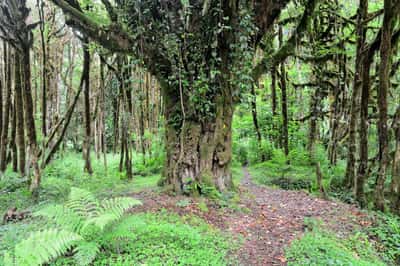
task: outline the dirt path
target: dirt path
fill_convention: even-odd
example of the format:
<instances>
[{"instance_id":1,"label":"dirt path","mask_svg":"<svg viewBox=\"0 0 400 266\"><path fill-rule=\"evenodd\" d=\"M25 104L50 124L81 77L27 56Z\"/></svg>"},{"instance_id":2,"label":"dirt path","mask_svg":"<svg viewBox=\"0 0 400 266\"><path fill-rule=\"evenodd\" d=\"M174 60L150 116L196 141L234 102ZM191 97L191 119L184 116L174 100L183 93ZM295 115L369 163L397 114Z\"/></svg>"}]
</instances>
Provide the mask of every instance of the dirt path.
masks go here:
<instances>
[{"instance_id":1,"label":"dirt path","mask_svg":"<svg viewBox=\"0 0 400 266\"><path fill-rule=\"evenodd\" d=\"M366 218L353 206L317 198L313 197L302 191L288 191L259 186L253 183L247 168L243 169L244 176L242 183L243 188L248 189L248 196L243 198L243 202L252 212L237 219L232 220L231 229L233 232L244 230L244 235L248 235L240 253L244 255L241 258L243 265L285 265L284 250L289 245L292 240L301 235L304 231L304 218L314 218L323 220L330 227L337 232L341 232L344 234L352 230L353 226L357 225L360 219Z\"/></svg>"},{"instance_id":2,"label":"dirt path","mask_svg":"<svg viewBox=\"0 0 400 266\"><path fill-rule=\"evenodd\" d=\"M300 236L304 231L304 219L308 217L323 220L325 224L334 231L343 234L350 232L357 226L364 223L368 218L355 207L350 205L321 199L313 197L302 191L288 191L259 186L253 183L247 168L243 168L244 175L240 188L241 199L239 203L239 209L248 211L235 211L229 208L221 208L209 201L207 211L199 209L199 199L191 199L183 197L171 197L150 192L144 192L134 195L144 201L143 207L134 211L157 211L165 209L181 214L191 214L199 216L215 226L236 235L242 234L244 241L237 254L240 265L286 265L284 254L285 249L293 239ZM190 202L183 207L176 204L185 200Z\"/></svg>"}]
</instances>

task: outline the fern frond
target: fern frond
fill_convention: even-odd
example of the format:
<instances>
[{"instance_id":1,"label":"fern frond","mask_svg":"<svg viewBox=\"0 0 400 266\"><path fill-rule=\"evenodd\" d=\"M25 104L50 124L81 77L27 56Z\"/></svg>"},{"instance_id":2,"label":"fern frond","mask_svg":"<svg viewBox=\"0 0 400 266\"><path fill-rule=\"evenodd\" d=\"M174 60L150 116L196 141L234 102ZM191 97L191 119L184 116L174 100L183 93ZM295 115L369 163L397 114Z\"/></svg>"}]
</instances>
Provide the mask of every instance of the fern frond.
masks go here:
<instances>
[{"instance_id":1,"label":"fern frond","mask_svg":"<svg viewBox=\"0 0 400 266\"><path fill-rule=\"evenodd\" d=\"M78 244L76 249L75 258L80 265L88 265L94 260L99 251L99 246L94 242L89 242L98 238L106 226L115 221L120 220L126 210L137 205L141 205L141 201L127 197L122 197L110 199L106 199L100 202L88 191L77 188L72 188L69 199L64 205L51 204L34 213L35 216L41 216L46 217L54 221L61 230L57 229L51 229L34 233L27 239L16 245L14 255L6 254L4 261L9 265L40 265L48 262L62 255L69 249ZM77 243L79 241L83 242Z\"/></svg>"},{"instance_id":2,"label":"fern frond","mask_svg":"<svg viewBox=\"0 0 400 266\"><path fill-rule=\"evenodd\" d=\"M64 206L59 204L50 204L37 211L32 215L37 216L42 216L52 220L59 226L67 230L79 233L80 232L84 222L83 218Z\"/></svg>"},{"instance_id":3,"label":"fern frond","mask_svg":"<svg viewBox=\"0 0 400 266\"><path fill-rule=\"evenodd\" d=\"M98 215L99 214L101 210L99 205L99 201L96 199L92 193L86 190L74 187L72 187L71 190L70 194L69 199L66 203L65 206L80 216L85 217L94 217Z\"/></svg>"},{"instance_id":4,"label":"fern frond","mask_svg":"<svg viewBox=\"0 0 400 266\"><path fill-rule=\"evenodd\" d=\"M138 205L142 205L141 201L138 200L133 198L127 197L116 197L118 198L114 198L106 199L102 200L101 204L102 213L112 213L118 217L121 217L127 209Z\"/></svg>"},{"instance_id":5,"label":"fern frond","mask_svg":"<svg viewBox=\"0 0 400 266\"><path fill-rule=\"evenodd\" d=\"M16 265L40 265L47 263L56 258L66 253L66 251L76 244L77 241L82 240L82 237L75 233L64 230L50 229L44 231L40 231L33 233L25 240L24 240L15 246L14 259ZM11 262L13 260L7 259Z\"/></svg>"},{"instance_id":6,"label":"fern frond","mask_svg":"<svg viewBox=\"0 0 400 266\"><path fill-rule=\"evenodd\" d=\"M85 222L83 228L89 225L94 224L102 230L104 230L104 227L111 223L120 219L126 210L134 206L140 205L142 204L140 201L133 198L125 197L117 197L119 198L106 199L101 202L101 211L99 215L95 217L88 218Z\"/></svg>"},{"instance_id":7,"label":"fern frond","mask_svg":"<svg viewBox=\"0 0 400 266\"><path fill-rule=\"evenodd\" d=\"M76 252L74 256L74 258L78 265L83 266L89 265L92 261L93 262L97 255L100 251L99 245L94 242L81 241L83 242L79 242L77 246L74 250Z\"/></svg>"},{"instance_id":8,"label":"fern frond","mask_svg":"<svg viewBox=\"0 0 400 266\"><path fill-rule=\"evenodd\" d=\"M82 230L85 230L88 226L93 225L94 225L102 231L103 231L106 226L111 223L115 221L119 220L119 217L112 213L104 213L100 215L99 216L87 219L84 223Z\"/></svg>"}]
</instances>

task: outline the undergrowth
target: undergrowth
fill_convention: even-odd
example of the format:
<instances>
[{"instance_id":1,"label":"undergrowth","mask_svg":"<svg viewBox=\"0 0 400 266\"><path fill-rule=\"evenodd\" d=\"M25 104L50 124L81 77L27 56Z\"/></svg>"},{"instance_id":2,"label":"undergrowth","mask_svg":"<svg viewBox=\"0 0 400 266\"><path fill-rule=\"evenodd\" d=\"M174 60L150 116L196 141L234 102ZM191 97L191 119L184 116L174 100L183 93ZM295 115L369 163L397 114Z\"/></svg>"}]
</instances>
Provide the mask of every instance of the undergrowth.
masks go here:
<instances>
[{"instance_id":1,"label":"undergrowth","mask_svg":"<svg viewBox=\"0 0 400 266\"><path fill-rule=\"evenodd\" d=\"M231 265L226 259L227 254L232 247L232 245L228 238L215 229L212 228L199 218L191 216L180 217L175 215L162 212L157 214L145 213L129 216L116 225L111 228L108 233L102 236L101 243L104 249L100 256L93 263L93 265L114 265L118 266L141 265ZM56 261L55 265L73 265L69 257Z\"/></svg>"},{"instance_id":2,"label":"undergrowth","mask_svg":"<svg viewBox=\"0 0 400 266\"><path fill-rule=\"evenodd\" d=\"M309 192L313 192L318 191L316 180L316 169L310 162L309 157L306 151L300 148L296 150L292 150L287 159L281 150L277 149L273 150L271 157L268 161L254 164L249 167L249 170L253 178L258 184L278 187L287 190L305 190ZM334 166L330 165L324 158L324 151L319 148L316 153L317 153L316 158L321 164L321 169L323 178L322 182L325 189L329 190L331 186L331 183L340 183L344 175L345 167L344 162L340 161Z\"/></svg>"},{"instance_id":3,"label":"undergrowth","mask_svg":"<svg viewBox=\"0 0 400 266\"><path fill-rule=\"evenodd\" d=\"M96 195L102 197L109 197L120 196L132 192L136 192L146 188L157 188L156 183L160 176L158 173L147 176L135 175L132 181L127 179L124 172L119 172L118 168L119 164L119 156L110 154L107 157L107 168L106 170L102 161L93 158L92 163L94 172L91 176L83 172L83 160L79 154L69 153L55 160L46 168L42 174L42 180L39 203L60 202L66 199L70 191L70 187L78 187L90 191ZM33 207L34 203L28 188L26 181L20 179L17 174L7 170L4 177L0 182L0 213L4 213L8 209L15 206L19 209L29 209ZM135 164L139 165L141 161L139 161Z\"/></svg>"},{"instance_id":4,"label":"undergrowth","mask_svg":"<svg viewBox=\"0 0 400 266\"><path fill-rule=\"evenodd\" d=\"M95 198L93 194L88 191L77 188L72 188L68 200L63 204L49 204L33 213L33 217L45 217L49 223L40 230L32 232L29 236L16 244L14 248L10 249L4 253L3 261L5 266L24 265L29 265L33 266L46 264L67 253L73 250L73 257L76 265L90 265L100 252L102 245L98 241L101 236L106 233L109 226L121 219L127 209L137 205L141 205L141 202L130 197L121 197L99 200Z\"/></svg>"},{"instance_id":5,"label":"undergrowth","mask_svg":"<svg viewBox=\"0 0 400 266\"><path fill-rule=\"evenodd\" d=\"M377 213L375 216L376 220L375 224L370 227L367 231L370 236L377 240L376 246L384 260L390 264L393 262L397 265L400 265L400 218L390 214Z\"/></svg>"},{"instance_id":6,"label":"undergrowth","mask_svg":"<svg viewBox=\"0 0 400 266\"><path fill-rule=\"evenodd\" d=\"M302 266L306 265L313 266L324 266L328 265L343 266L382 266L386 265L381 259L365 233L356 233L346 238L340 238L333 233L322 228L322 226L315 224L311 226L311 230L307 231L300 239L293 241L291 245L286 251L286 257L289 266Z\"/></svg>"}]
</instances>

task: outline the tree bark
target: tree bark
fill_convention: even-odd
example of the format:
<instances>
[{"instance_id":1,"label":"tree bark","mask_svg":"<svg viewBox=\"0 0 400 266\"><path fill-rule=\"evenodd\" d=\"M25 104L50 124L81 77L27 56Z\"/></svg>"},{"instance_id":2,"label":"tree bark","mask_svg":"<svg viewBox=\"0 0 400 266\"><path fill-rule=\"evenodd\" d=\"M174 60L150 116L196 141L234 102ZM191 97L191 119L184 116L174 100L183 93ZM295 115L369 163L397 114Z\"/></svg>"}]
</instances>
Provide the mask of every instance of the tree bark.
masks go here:
<instances>
[{"instance_id":1,"label":"tree bark","mask_svg":"<svg viewBox=\"0 0 400 266\"><path fill-rule=\"evenodd\" d=\"M272 114L275 118L277 106L276 87L276 68L274 67L272 67L270 73L271 71L271 92L272 110Z\"/></svg>"},{"instance_id":2,"label":"tree bark","mask_svg":"<svg viewBox=\"0 0 400 266\"><path fill-rule=\"evenodd\" d=\"M392 48L391 47L391 40L393 29L393 19L395 14L393 12L392 0L384 0L384 15L382 29L382 34L380 48L380 56L381 60L379 69L378 104L379 119L378 122L379 150L379 162L380 162L375 191L375 208L384 212L385 207L384 190L384 185L386 178L387 167L389 162L388 132L387 125L387 115L388 109L387 100L387 96L390 84L390 73Z\"/></svg>"},{"instance_id":3,"label":"tree bark","mask_svg":"<svg viewBox=\"0 0 400 266\"><path fill-rule=\"evenodd\" d=\"M364 191L364 186L365 182L368 178L368 106L369 100L370 78L371 59L368 55L368 50L363 54L359 54L359 62L360 66L356 66L356 73L361 76L355 77L354 85L361 82L361 105L359 125L359 164L357 174L355 177L354 186L356 200L357 200L361 207L366 207L366 201ZM361 0L358 8L357 33L362 35L359 36L362 47L359 49L364 49L365 39L364 21L367 17L368 13L368 0Z\"/></svg>"},{"instance_id":4,"label":"tree bark","mask_svg":"<svg viewBox=\"0 0 400 266\"><path fill-rule=\"evenodd\" d=\"M37 0L37 5L38 9L39 17L41 21L39 27L40 34L41 40L42 62L41 76L42 94L42 100L41 98L42 106L41 105L42 112L42 132L43 136L47 136L47 96L46 98L47 92L47 54L44 33L45 29L44 28L45 24L44 19L44 2L39 0Z\"/></svg>"},{"instance_id":5,"label":"tree bark","mask_svg":"<svg viewBox=\"0 0 400 266\"><path fill-rule=\"evenodd\" d=\"M357 42L356 49L355 70L353 87L351 99L350 115L349 126L349 133L347 145L348 152L347 157L347 163L344 184L349 188L353 187L354 183L356 162L356 130L357 120L359 112L360 98L360 92L362 81L361 77L362 75L362 54L365 43L366 34L367 28L363 23L366 18L365 9L366 4L364 0L360 2L357 15Z\"/></svg>"},{"instance_id":6,"label":"tree bark","mask_svg":"<svg viewBox=\"0 0 400 266\"><path fill-rule=\"evenodd\" d=\"M392 127L394 131L395 139L395 151L393 159L392 172L392 174L391 191L393 195L392 204L392 209L395 213L400 214L400 104L397 108Z\"/></svg>"},{"instance_id":7,"label":"tree bark","mask_svg":"<svg viewBox=\"0 0 400 266\"><path fill-rule=\"evenodd\" d=\"M251 92L252 96L251 101L251 105L252 117L254 126L256 133L258 144L259 149L259 153L261 153L261 161L265 161L265 156L261 149L262 147L262 137L261 132L259 126L257 114L257 102L256 104L257 97L255 89L255 85L253 84L251 87Z\"/></svg>"},{"instance_id":8,"label":"tree bark","mask_svg":"<svg viewBox=\"0 0 400 266\"><path fill-rule=\"evenodd\" d=\"M4 55L5 77L5 97L3 115L2 133L0 141L0 172L5 172L7 165L7 151L9 131L10 108L11 102L11 51L9 46L4 43Z\"/></svg>"},{"instance_id":9,"label":"tree bark","mask_svg":"<svg viewBox=\"0 0 400 266\"><path fill-rule=\"evenodd\" d=\"M368 117L369 91L370 87L370 72L371 60L368 56L363 59L363 66L362 75L363 79L362 84L361 100L361 104L359 134L359 164L357 174L355 180L355 191L356 199L359 203L361 207L366 207L366 201L365 197L364 190L365 181L368 180L368 176L369 172L368 167L368 126L369 128Z\"/></svg>"},{"instance_id":10,"label":"tree bark","mask_svg":"<svg viewBox=\"0 0 400 266\"><path fill-rule=\"evenodd\" d=\"M310 111L309 130L308 135L309 137L307 145L307 149L310 155L310 158L313 159L314 148L316 139L318 134L317 135L318 126L317 128L318 116L319 116L318 112L319 108L318 107L320 99L320 88L316 86L314 94L311 96L310 103Z\"/></svg>"},{"instance_id":11,"label":"tree bark","mask_svg":"<svg viewBox=\"0 0 400 266\"><path fill-rule=\"evenodd\" d=\"M90 104L90 54L88 45L88 41L86 38L83 43L84 63L83 69L84 75L84 104L85 112L84 110L85 132L85 136L83 146L83 151L84 167L84 171L91 175L93 172L91 164L90 152L91 140L91 127Z\"/></svg>"},{"instance_id":12,"label":"tree bark","mask_svg":"<svg viewBox=\"0 0 400 266\"><path fill-rule=\"evenodd\" d=\"M288 128L288 123L287 96L286 75L285 64L286 63L282 62L280 67L281 69L280 77L281 96L282 120L283 124L282 133L282 142L284 150L286 157L289 155L289 149ZM282 47L283 44L283 36L282 27L280 27L279 30L279 40Z\"/></svg>"},{"instance_id":13,"label":"tree bark","mask_svg":"<svg viewBox=\"0 0 400 266\"><path fill-rule=\"evenodd\" d=\"M16 137L16 116L15 101L14 101L9 108L10 108L12 114L11 115L11 133L9 141L9 145L10 149L8 159L9 162L10 160L12 164L12 168L13 172L18 172L18 155L16 143L15 139Z\"/></svg>"},{"instance_id":14,"label":"tree bark","mask_svg":"<svg viewBox=\"0 0 400 266\"><path fill-rule=\"evenodd\" d=\"M328 197L325 190L322 182L323 178L320 165L320 162L315 162L316 169L317 185L321 196L325 199L329 198Z\"/></svg>"},{"instance_id":15,"label":"tree bark","mask_svg":"<svg viewBox=\"0 0 400 266\"><path fill-rule=\"evenodd\" d=\"M233 111L232 97L228 95L224 96L220 95L215 98L216 107L215 118L204 122L195 121L191 119L184 120L184 126L179 128L175 125L170 123L166 123L166 151L167 155L163 173L166 179L166 184L170 186L176 193L204 193L207 186L214 187L221 191L230 190L233 186L230 168L232 156L232 138L231 131ZM164 112L166 121L169 121L173 116L179 103L179 96L176 96L175 91L162 87L164 103Z\"/></svg>"},{"instance_id":16,"label":"tree bark","mask_svg":"<svg viewBox=\"0 0 400 266\"><path fill-rule=\"evenodd\" d=\"M33 110L33 106L31 86L30 54L29 48L27 46L23 52L22 57L23 55L23 73L24 87L23 94L25 127L27 135L28 146L30 159L29 165L33 168L33 176L30 187L33 196L37 199L41 180L40 169L38 163L38 147L37 143L35 123Z\"/></svg>"},{"instance_id":17,"label":"tree bark","mask_svg":"<svg viewBox=\"0 0 400 266\"><path fill-rule=\"evenodd\" d=\"M24 115L22 91L23 85L22 87L21 70L22 65L21 60L19 53L16 53L15 56L15 104L16 126L16 135L18 150L18 159L19 171L22 176L26 175L25 174L26 163L25 156L25 143L24 120Z\"/></svg>"},{"instance_id":18,"label":"tree bark","mask_svg":"<svg viewBox=\"0 0 400 266\"><path fill-rule=\"evenodd\" d=\"M107 151L106 137L105 126L105 117L106 109L105 88L104 66L103 62L100 58L100 96L101 102L99 123L100 131L100 145L101 151L103 154L103 159L105 170L106 172L107 170L107 157L106 159Z\"/></svg>"}]
</instances>

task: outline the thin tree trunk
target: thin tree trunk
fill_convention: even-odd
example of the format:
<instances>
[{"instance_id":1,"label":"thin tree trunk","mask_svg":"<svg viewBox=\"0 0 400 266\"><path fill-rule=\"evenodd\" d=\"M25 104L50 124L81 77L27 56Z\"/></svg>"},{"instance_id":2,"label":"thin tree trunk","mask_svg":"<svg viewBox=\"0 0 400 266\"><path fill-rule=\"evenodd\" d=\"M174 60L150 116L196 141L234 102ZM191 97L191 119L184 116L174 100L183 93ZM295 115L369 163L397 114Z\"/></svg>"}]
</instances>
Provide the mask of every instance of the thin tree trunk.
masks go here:
<instances>
[{"instance_id":1,"label":"thin tree trunk","mask_svg":"<svg viewBox=\"0 0 400 266\"><path fill-rule=\"evenodd\" d=\"M365 181L368 180L368 176L369 172L368 167L368 107L369 100L370 80L370 73L371 59L368 55L363 60L363 72L362 77L363 75L361 98L360 124L359 129L359 162L358 171L355 180L355 191L356 199L359 203L361 207L366 207L366 201L365 197L364 190Z\"/></svg>"},{"instance_id":2,"label":"thin tree trunk","mask_svg":"<svg viewBox=\"0 0 400 266\"><path fill-rule=\"evenodd\" d=\"M395 15L393 11L392 0L384 0L384 13L380 51L380 56L381 60L379 70L378 108L379 116L378 125L379 147L379 159L380 163L375 192L375 208L384 212L385 207L384 190L384 185L386 178L386 173L389 160L387 118L388 107L387 102L387 96L390 84L390 80L391 54L391 40L393 28L393 19Z\"/></svg>"},{"instance_id":3,"label":"thin tree trunk","mask_svg":"<svg viewBox=\"0 0 400 266\"><path fill-rule=\"evenodd\" d=\"M39 189L41 180L40 169L38 163L38 148L36 134L34 115L33 110L33 106L31 86L30 58L30 53L29 48L25 48L23 55L23 71L24 89L23 93L25 121L25 127L27 135L28 144L30 161L30 167L32 167L34 172L30 187L31 192L35 199L39 198L38 197Z\"/></svg>"},{"instance_id":4,"label":"thin tree trunk","mask_svg":"<svg viewBox=\"0 0 400 266\"><path fill-rule=\"evenodd\" d=\"M285 64L283 61L281 64L281 74L280 76L281 80L280 84L282 96L281 97L282 119L283 123L282 134L282 140L284 151L286 158L289 154L289 150L288 129L288 123L287 96L286 75ZM283 45L283 36L282 27L280 27L279 30L279 40L281 45Z\"/></svg>"},{"instance_id":5,"label":"thin tree trunk","mask_svg":"<svg viewBox=\"0 0 400 266\"><path fill-rule=\"evenodd\" d=\"M361 105L359 125L359 157L360 159L357 174L355 177L354 186L356 199L362 208L366 206L366 201L364 191L364 186L365 182L368 178L368 106L369 100L370 78L370 73L371 59L366 52L362 55L358 55L362 58L359 59L360 66L356 66L356 70L360 76L355 78L361 79L354 82L362 82L361 99ZM364 50L365 33L363 21L367 18L368 8L368 0L360 0L359 9L358 7L357 33L362 35L357 37L363 42L359 45L364 45L360 48Z\"/></svg>"},{"instance_id":6,"label":"thin tree trunk","mask_svg":"<svg viewBox=\"0 0 400 266\"><path fill-rule=\"evenodd\" d=\"M325 199L327 199L328 198L322 182L323 178L320 165L320 162L316 162L315 165L316 165L316 169L317 185L321 196Z\"/></svg>"},{"instance_id":7,"label":"thin tree trunk","mask_svg":"<svg viewBox=\"0 0 400 266\"><path fill-rule=\"evenodd\" d=\"M118 143L119 137L118 139L119 131L119 97L120 99L119 95L113 95L113 127L114 131L113 132L114 139L113 146L113 153L115 154L117 151Z\"/></svg>"},{"instance_id":8,"label":"thin tree trunk","mask_svg":"<svg viewBox=\"0 0 400 266\"><path fill-rule=\"evenodd\" d=\"M261 152L261 161L265 161L265 156L261 149L262 147L262 137L261 132L259 126L257 115L257 106L256 99L257 97L254 84L252 84L251 88L251 92L252 96L251 101L252 117L254 126L256 133L259 148L259 152Z\"/></svg>"},{"instance_id":9,"label":"thin tree trunk","mask_svg":"<svg viewBox=\"0 0 400 266\"><path fill-rule=\"evenodd\" d=\"M84 171L90 174L94 173L93 172L91 164L90 154L91 134L91 127L90 104L90 55L87 38L83 43L84 57L84 64L83 68L84 76L84 104L85 110L84 114L85 126L85 135L83 147L83 158L85 162Z\"/></svg>"},{"instance_id":10,"label":"thin tree trunk","mask_svg":"<svg viewBox=\"0 0 400 266\"><path fill-rule=\"evenodd\" d=\"M9 142L10 151L9 154L10 154L9 158L11 159L7 160L12 162L12 166L13 172L18 172L18 156L16 142L15 140L16 136L16 113L15 100L14 102L10 107L11 112L12 110L11 119L12 117L11 124L11 134Z\"/></svg>"},{"instance_id":11,"label":"thin tree trunk","mask_svg":"<svg viewBox=\"0 0 400 266\"><path fill-rule=\"evenodd\" d=\"M21 66L22 67L21 63L21 59L19 53L15 53L15 103L16 125L16 135L18 147L18 159L19 171L22 176L25 176L26 161L25 148L26 150L25 144L24 121L24 115L22 91Z\"/></svg>"},{"instance_id":12,"label":"thin tree trunk","mask_svg":"<svg viewBox=\"0 0 400 266\"><path fill-rule=\"evenodd\" d=\"M318 111L319 92L320 88L316 87L314 93L311 97L310 104L310 114L309 127L309 131L308 133L309 137L307 147L308 151L310 155L310 158L313 158L313 156L315 141L317 137L317 131Z\"/></svg>"},{"instance_id":13,"label":"thin tree trunk","mask_svg":"<svg viewBox=\"0 0 400 266\"><path fill-rule=\"evenodd\" d=\"M11 95L11 75L10 71L11 63L11 51L8 45L4 44L4 54L5 76L5 96L4 109L3 116L2 133L0 141L0 172L5 172L7 165L7 148L8 144L9 122L10 115Z\"/></svg>"},{"instance_id":14,"label":"thin tree trunk","mask_svg":"<svg viewBox=\"0 0 400 266\"><path fill-rule=\"evenodd\" d=\"M363 24L365 17L365 2L361 1L358 9L357 22L357 44L356 49L355 70L353 88L351 99L350 115L349 126L349 133L347 145L348 152L347 157L347 163L344 184L349 188L353 187L354 184L356 164L356 130L357 120L359 112L360 100L360 91L362 83L362 54L365 43L366 33L367 28Z\"/></svg>"},{"instance_id":15,"label":"thin tree trunk","mask_svg":"<svg viewBox=\"0 0 400 266\"><path fill-rule=\"evenodd\" d=\"M277 103L276 90L276 69L277 68L273 67L271 69L271 92L272 110L272 115L275 116L276 116Z\"/></svg>"},{"instance_id":16,"label":"thin tree trunk","mask_svg":"<svg viewBox=\"0 0 400 266\"><path fill-rule=\"evenodd\" d=\"M400 214L400 105L398 105L393 122L392 129L393 127L395 138L395 151L393 159L392 172L391 193L392 191L393 196L392 203L392 209L395 213Z\"/></svg>"},{"instance_id":17,"label":"thin tree trunk","mask_svg":"<svg viewBox=\"0 0 400 266\"><path fill-rule=\"evenodd\" d=\"M42 91L42 107L41 105L42 113L42 132L43 136L47 136L47 128L46 124L47 114L47 100L46 96L47 90L46 86L47 80L47 58L45 41L44 34L44 22L44 5L43 1L39 0L37 0L37 4L40 22L39 28L41 40L42 62L42 69L41 73L42 75L41 79Z\"/></svg>"}]
</instances>

